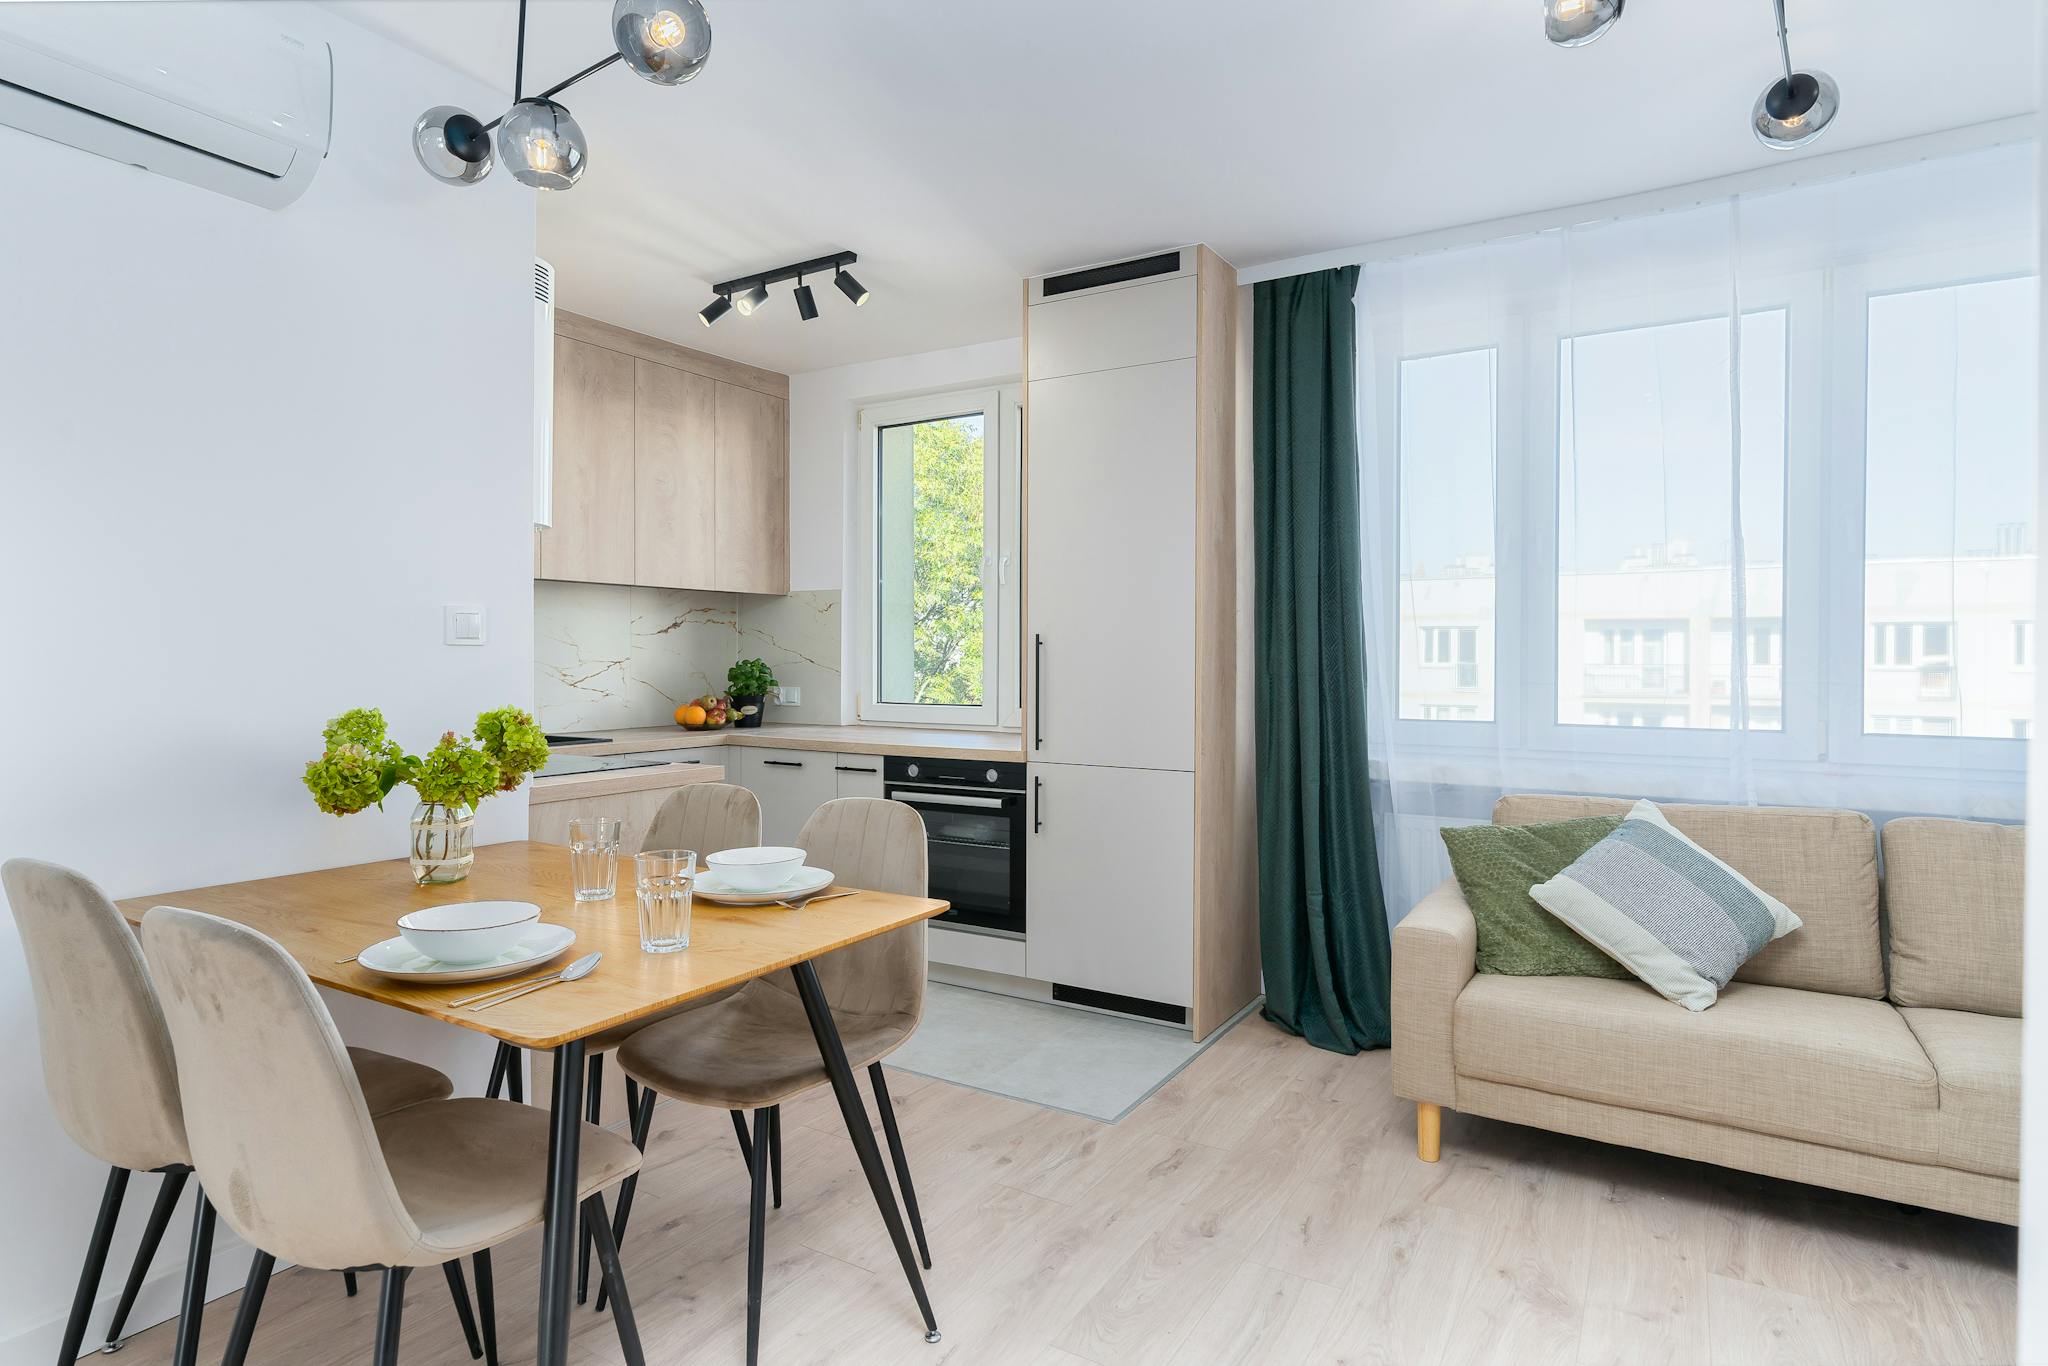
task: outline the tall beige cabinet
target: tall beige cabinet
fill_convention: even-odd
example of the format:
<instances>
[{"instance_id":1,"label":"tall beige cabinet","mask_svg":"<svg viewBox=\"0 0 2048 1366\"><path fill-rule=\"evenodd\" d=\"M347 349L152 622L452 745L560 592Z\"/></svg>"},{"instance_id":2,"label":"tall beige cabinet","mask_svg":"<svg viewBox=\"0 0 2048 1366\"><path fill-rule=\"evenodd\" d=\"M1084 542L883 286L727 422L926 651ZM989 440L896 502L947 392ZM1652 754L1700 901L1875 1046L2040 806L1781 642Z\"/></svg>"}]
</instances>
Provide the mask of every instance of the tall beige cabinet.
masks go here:
<instances>
[{"instance_id":1,"label":"tall beige cabinet","mask_svg":"<svg viewBox=\"0 0 2048 1366\"><path fill-rule=\"evenodd\" d=\"M1240 588L1251 567L1239 550L1243 459L1236 413L1240 367L1236 271L1206 246L1195 247L1033 279L1026 284L1025 715L1030 798L1028 975L1063 988L1069 999L1176 1012L1203 1038L1258 995L1259 983L1249 739L1244 702Z\"/></svg>"}]
</instances>

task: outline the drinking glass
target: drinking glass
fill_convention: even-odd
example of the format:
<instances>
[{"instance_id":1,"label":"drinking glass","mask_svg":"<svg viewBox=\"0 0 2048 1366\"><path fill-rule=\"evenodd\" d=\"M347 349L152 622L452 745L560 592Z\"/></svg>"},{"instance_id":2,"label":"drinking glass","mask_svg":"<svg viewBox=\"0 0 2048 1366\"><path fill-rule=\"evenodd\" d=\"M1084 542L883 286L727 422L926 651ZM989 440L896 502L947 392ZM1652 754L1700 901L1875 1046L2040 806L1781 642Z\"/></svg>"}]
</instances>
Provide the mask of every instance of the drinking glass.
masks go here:
<instances>
[{"instance_id":1,"label":"drinking glass","mask_svg":"<svg viewBox=\"0 0 2048 1366\"><path fill-rule=\"evenodd\" d=\"M618 851L621 841L622 819L606 817L573 818L569 824L569 838L574 896L578 902L612 899L615 895Z\"/></svg>"},{"instance_id":2,"label":"drinking glass","mask_svg":"<svg viewBox=\"0 0 2048 1366\"><path fill-rule=\"evenodd\" d=\"M646 953L670 953L689 946L692 898L697 856L693 850L646 851L635 856L641 947Z\"/></svg>"}]
</instances>

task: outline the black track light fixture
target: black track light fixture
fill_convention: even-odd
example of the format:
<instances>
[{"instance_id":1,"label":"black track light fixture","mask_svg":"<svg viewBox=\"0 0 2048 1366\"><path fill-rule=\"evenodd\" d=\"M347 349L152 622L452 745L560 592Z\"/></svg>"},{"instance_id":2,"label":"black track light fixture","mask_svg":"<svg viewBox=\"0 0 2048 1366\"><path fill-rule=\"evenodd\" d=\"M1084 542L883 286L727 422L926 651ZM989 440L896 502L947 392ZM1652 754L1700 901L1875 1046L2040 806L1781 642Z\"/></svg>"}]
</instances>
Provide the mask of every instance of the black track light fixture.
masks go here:
<instances>
[{"instance_id":1,"label":"black track light fixture","mask_svg":"<svg viewBox=\"0 0 2048 1366\"><path fill-rule=\"evenodd\" d=\"M805 322L820 316L814 288L807 283L806 276L832 271L838 289L857 306L867 302L869 291L845 269L860 259L853 251L840 251L823 256L719 283L713 286L717 298L699 314L707 327L731 307L750 317L767 301L769 286L786 281L796 281L793 295L799 317Z\"/></svg>"}]
</instances>

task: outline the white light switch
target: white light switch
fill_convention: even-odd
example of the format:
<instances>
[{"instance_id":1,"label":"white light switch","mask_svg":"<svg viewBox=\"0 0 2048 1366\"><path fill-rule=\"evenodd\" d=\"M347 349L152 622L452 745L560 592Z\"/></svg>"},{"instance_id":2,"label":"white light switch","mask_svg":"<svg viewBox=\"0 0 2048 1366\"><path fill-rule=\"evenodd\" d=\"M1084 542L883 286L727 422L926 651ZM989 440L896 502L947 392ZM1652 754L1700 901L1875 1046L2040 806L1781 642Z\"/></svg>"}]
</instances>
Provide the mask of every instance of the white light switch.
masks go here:
<instances>
[{"instance_id":1,"label":"white light switch","mask_svg":"<svg viewBox=\"0 0 2048 1366\"><path fill-rule=\"evenodd\" d=\"M446 605L444 609L444 643L451 646L480 646L485 643L485 611L481 605Z\"/></svg>"},{"instance_id":2,"label":"white light switch","mask_svg":"<svg viewBox=\"0 0 2048 1366\"><path fill-rule=\"evenodd\" d=\"M797 686L779 686L776 691L776 701L779 705L792 706L801 705L801 688Z\"/></svg>"}]
</instances>

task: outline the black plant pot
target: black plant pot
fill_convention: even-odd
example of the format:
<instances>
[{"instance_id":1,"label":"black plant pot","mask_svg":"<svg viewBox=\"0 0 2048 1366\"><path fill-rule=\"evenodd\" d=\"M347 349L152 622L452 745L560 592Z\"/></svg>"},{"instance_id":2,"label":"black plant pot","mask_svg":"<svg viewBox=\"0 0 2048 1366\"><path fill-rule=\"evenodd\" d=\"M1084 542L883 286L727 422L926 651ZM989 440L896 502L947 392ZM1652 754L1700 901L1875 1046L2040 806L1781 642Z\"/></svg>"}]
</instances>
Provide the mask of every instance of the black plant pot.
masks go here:
<instances>
[{"instance_id":1,"label":"black plant pot","mask_svg":"<svg viewBox=\"0 0 2048 1366\"><path fill-rule=\"evenodd\" d=\"M733 694L730 699L730 705L737 717L734 723L735 728L758 728L762 723L765 707L765 695L745 695ZM750 713L746 708L753 708Z\"/></svg>"}]
</instances>

